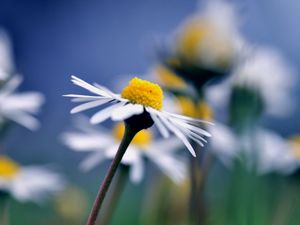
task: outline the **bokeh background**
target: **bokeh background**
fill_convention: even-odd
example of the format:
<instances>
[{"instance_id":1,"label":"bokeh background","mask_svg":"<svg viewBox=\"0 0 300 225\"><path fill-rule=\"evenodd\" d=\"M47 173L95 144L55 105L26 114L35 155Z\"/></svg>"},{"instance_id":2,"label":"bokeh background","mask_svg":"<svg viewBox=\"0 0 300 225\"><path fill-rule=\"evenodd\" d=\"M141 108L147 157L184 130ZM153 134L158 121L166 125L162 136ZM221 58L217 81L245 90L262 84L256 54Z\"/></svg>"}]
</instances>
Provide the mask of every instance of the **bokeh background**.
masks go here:
<instances>
[{"instance_id":1,"label":"bokeh background","mask_svg":"<svg viewBox=\"0 0 300 225\"><path fill-rule=\"evenodd\" d=\"M88 81L95 81L109 87L115 87L124 74L144 74L155 61L155 43L161 38L171 33L183 19L193 13L201 5L201 1L187 0L148 0L144 1L132 0L121 1L109 0L89 0L85 1L49 0L40 1L36 0L25 1L21 0L0 0L0 26L8 32L11 37L16 68L25 78L20 90L35 90L43 93L46 98L46 102L39 117L42 125L39 131L33 133L17 125L10 132L4 144L6 152L17 160L25 164L34 163L46 163L53 164L63 173L67 174L69 180L88 190L90 199L94 196L100 179L99 173L103 173L104 166L90 173L82 174L77 167L78 163L83 156L75 154L62 145L59 136L62 132L71 127L71 117L69 113L72 106L69 100L62 97L62 95L77 90L70 82L70 75L75 74ZM232 0L236 5L242 21L242 33L253 42L278 48L294 67L297 73L300 69L300 31L299 20L300 2L296 0ZM288 118L278 119L269 118L264 122L266 127L273 128L284 136L300 132L299 108L298 101L294 114ZM140 186L131 185L127 194L135 197L121 204L131 204L124 213L132 216L123 217L133 225L136 215L129 210L136 210L139 206L140 197L137 193L145 183ZM37 205L35 210L42 210Z\"/></svg>"}]
</instances>

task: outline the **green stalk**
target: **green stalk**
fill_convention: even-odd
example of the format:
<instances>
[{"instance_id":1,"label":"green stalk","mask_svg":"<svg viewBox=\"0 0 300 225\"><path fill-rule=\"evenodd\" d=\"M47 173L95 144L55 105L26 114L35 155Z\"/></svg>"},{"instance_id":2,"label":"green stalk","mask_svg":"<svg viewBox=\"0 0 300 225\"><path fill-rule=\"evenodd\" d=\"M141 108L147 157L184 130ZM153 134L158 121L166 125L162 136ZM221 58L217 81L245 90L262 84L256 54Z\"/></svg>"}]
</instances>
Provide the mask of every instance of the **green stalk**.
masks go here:
<instances>
[{"instance_id":1,"label":"green stalk","mask_svg":"<svg viewBox=\"0 0 300 225\"><path fill-rule=\"evenodd\" d=\"M119 173L117 177L117 179L114 185L114 189L113 189L107 205L103 215L102 219L99 224L104 225L108 225L110 222L114 212L117 204L123 191L127 181L129 173L129 167L127 166L122 166L119 171Z\"/></svg>"},{"instance_id":2,"label":"green stalk","mask_svg":"<svg viewBox=\"0 0 300 225\"><path fill-rule=\"evenodd\" d=\"M2 193L0 190L0 225L9 225L9 197L6 193Z\"/></svg>"},{"instance_id":3,"label":"green stalk","mask_svg":"<svg viewBox=\"0 0 300 225\"><path fill-rule=\"evenodd\" d=\"M86 224L89 225L95 225L95 223L102 205L105 197L118 167L129 145L134 137L140 130L134 129L129 125L125 122L125 131L124 135L117 152L114 159L113 160L103 181L100 187L93 206L87 222Z\"/></svg>"}]
</instances>

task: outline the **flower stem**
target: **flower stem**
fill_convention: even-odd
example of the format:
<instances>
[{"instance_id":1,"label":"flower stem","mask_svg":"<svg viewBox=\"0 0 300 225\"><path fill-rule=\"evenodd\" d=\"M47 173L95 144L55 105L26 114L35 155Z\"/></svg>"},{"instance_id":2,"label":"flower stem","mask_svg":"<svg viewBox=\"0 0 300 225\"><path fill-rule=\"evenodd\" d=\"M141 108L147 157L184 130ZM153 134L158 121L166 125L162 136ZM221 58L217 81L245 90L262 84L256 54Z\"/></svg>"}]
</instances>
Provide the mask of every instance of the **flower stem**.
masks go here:
<instances>
[{"instance_id":1,"label":"flower stem","mask_svg":"<svg viewBox=\"0 0 300 225\"><path fill-rule=\"evenodd\" d=\"M105 210L103 216L101 219L99 224L104 225L108 225L113 215L115 208L124 189L129 173L129 167L125 165L121 165L121 167L118 174L116 182L114 185L114 189L113 189L107 205L106 208L106 212Z\"/></svg>"},{"instance_id":2,"label":"flower stem","mask_svg":"<svg viewBox=\"0 0 300 225\"><path fill-rule=\"evenodd\" d=\"M201 153L202 153L200 157L191 157L190 164L191 183L190 198L190 224L197 225L201 225L206 224L207 220L207 210L206 201L204 196L204 192L205 184L208 174L211 165L213 161L212 155L207 152L207 149L201 149Z\"/></svg>"},{"instance_id":3,"label":"flower stem","mask_svg":"<svg viewBox=\"0 0 300 225\"><path fill-rule=\"evenodd\" d=\"M139 131L140 130L134 129L129 125L125 122L125 131L124 135L117 152L115 156L101 185L94 203L92 210L90 214L87 222L86 225L95 225L96 220L102 205L104 199L112 181L112 180L121 161L123 156L125 153L129 145L134 137Z\"/></svg>"},{"instance_id":4,"label":"flower stem","mask_svg":"<svg viewBox=\"0 0 300 225\"><path fill-rule=\"evenodd\" d=\"M9 208L8 210L9 206L8 203L9 199L8 195L6 193L2 193L0 190L0 225L9 225Z\"/></svg>"}]
</instances>

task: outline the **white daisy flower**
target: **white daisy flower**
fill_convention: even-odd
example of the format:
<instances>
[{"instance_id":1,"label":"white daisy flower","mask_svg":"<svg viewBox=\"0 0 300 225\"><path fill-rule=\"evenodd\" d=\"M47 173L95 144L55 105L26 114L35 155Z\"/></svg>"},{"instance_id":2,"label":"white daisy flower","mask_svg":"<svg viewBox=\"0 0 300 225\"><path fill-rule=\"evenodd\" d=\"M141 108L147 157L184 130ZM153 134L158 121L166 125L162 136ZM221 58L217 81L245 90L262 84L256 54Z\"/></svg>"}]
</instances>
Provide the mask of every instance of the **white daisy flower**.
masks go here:
<instances>
[{"instance_id":1,"label":"white daisy flower","mask_svg":"<svg viewBox=\"0 0 300 225\"><path fill-rule=\"evenodd\" d=\"M233 86L247 87L261 95L261 96L265 105L266 114L278 116L284 116L291 112L294 106L291 91L296 81L296 78L293 69L279 53L273 49L267 48L259 48L257 49L253 49L244 62L238 66L231 77L227 81L215 86L213 86L207 90L207 95L210 102L217 108L224 108L228 103L231 92Z\"/></svg>"},{"instance_id":2,"label":"white daisy flower","mask_svg":"<svg viewBox=\"0 0 300 225\"><path fill-rule=\"evenodd\" d=\"M198 63L207 68L227 69L227 68L232 66L237 54L241 47L241 36L238 31L237 17L234 6L226 1L218 0L214 0L206 2L198 13L184 22L177 32L177 37L174 44L175 48L175 52L189 62Z\"/></svg>"},{"instance_id":3,"label":"white daisy flower","mask_svg":"<svg viewBox=\"0 0 300 225\"><path fill-rule=\"evenodd\" d=\"M154 164L166 175L176 183L182 182L186 176L186 171L185 160L174 152L183 145L181 143L177 138L161 139L159 140L153 139L152 134L149 130L141 130L134 138L122 159L121 163L130 167L130 178L132 182L137 183L141 181L144 175L145 165L147 159ZM122 123L118 123L114 128L112 133L102 128L98 129L91 126L87 121L82 119L77 121L76 126L80 131L76 132L67 132L62 135L63 141L68 147L75 151L86 152L90 152L86 159L82 162L80 166L83 171L88 171L107 159L111 160L115 157L118 147L124 133L125 128Z\"/></svg>"},{"instance_id":4,"label":"white daisy flower","mask_svg":"<svg viewBox=\"0 0 300 225\"><path fill-rule=\"evenodd\" d=\"M82 87L95 95L86 95L70 94L65 96L72 97L74 102L80 102L81 104L71 110L71 113L77 113L89 109L105 105L105 107L91 117L90 122L94 124L100 123L109 118L115 121L121 121L129 119L136 115L146 114L156 125L159 130L164 137L169 137L170 133L174 133L186 146L193 156L196 156L195 152L189 141L190 138L203 146L203 142L207 141L203 138L212 136L208 132L200 127L204 124L210 124L209 122L167 112L162 110L163 104L163 92L159 86L148 81L142 80L138 78L134 78L130 81L128 86L125 87L120 95L112 92L106 88L97 84L92 85L72 75L72 82L76 85Z\"/></svg>"},{"instance_id":5,"label":"white daisy flower","mask_svg":"<svg viewBox=\"0 0 300 225\"><path fill-rule=\"evenodd\" d=\"M39 126L39 121L29 114L35 114L38 112L41 105L44 102L44 98L42 94L37 92L27 92L19 93L15 91L21 83L23 79L19 76L14 76L5 83L0 90L0 122L3 122L8 119L13 121L31 130L36 130Z\"/></svg>"},{"instance_id":6,"label":"white daisy flower","mask_svg":"<svg viewBox=\"0 0 300 225\"><path fill-rule=\"evenodd\" d=\"M254 137L255 145L255 149L252 148L252 155L249 155L257 159L258 172L263 174L273 172L277 172L283 174L289 174L296 170L295 169L299 167L299 159L295 153L295 149L291 142L285 139L279 135L272 131L260 128L255 132Z\"/></svg>"},{"instance_id":7,"label":"white daisy flower","mask_svg":"<svg viewBox=\"0 0 300 225\"><path fill-rule=\"evenodd\" d=\"M14 70L14 66L12 58L12 48L10 40L7 34L4 30L0 28L0 81L3 81L7 79L11 74Z\"/></svg>"},{"instance_id":8,"label":"white daisy flower","mask_svg":"<svg viewBox=\"0 0 300 225\"><path fill-rule=\"evenodd\" d=\"M41 166L21 166L16 163L9 158L5 156L0 156L0 192L6 192L14 198L19 201L24 202L31 201L39 203L43 201L47 196L63 189L64 182L61 176L54 172L53 172L46 168Z\"/></svg>"}]
</instances>

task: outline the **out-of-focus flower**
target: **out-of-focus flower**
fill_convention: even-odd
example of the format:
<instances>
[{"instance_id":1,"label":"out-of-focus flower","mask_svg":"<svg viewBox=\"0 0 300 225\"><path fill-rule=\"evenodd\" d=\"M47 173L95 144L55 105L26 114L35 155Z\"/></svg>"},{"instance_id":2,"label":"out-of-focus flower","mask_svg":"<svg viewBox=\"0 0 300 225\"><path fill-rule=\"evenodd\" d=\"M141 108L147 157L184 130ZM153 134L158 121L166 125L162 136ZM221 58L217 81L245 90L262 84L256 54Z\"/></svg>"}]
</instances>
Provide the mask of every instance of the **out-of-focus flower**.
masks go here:
<instances>
[{"instance_id":1,"label":"out-of-focus flower","mask_svg":"<svg viewBox=\"0 0 300 225\"><path fill-rule=\"evenodd\" d=\"M4 30L0 28L0 81L3 81L9 78L9 77L14 71L14 66L12 58L12 49L11 45L10 40L7 34Z\"/></svg>"},{"instance_id":2,"label":"out-of-focus flower","mask_svg":"<svg viewBox=\"0 0 300 225\"><path fill-rule=\"evenodd\" d=\"M130 166L130 177L132 182L140 182L144 175L145 163L145 159L147 159L157 166L158 168L175 182L180 183L185 178L186 172L185 163L183 158L177 155L175 151L182 146L181 142L176 138L162 139L153 139L152 134L149 130L141 130L134 138L131 145L128 148L121 162L125 165ZM90 126L91 125L87 121L79 120L76 126L82 131L78 132L68 132L63 134L63 141L67 146L76 151L86 152L90 152L90 154L81 164L81 168L85 171L89 170L107 159L113 159L116 153L125 129L124 125L120 123L115 126L112 133L103 129L96 129Z\"/></svg>"},{"instance_id":3,"label":"out-of-focus flower","mask_svg":"<svg viewBox=\"0 0 300 225\"><path fill-rule=\"evenodd\" d=\"M265 112L271 115L280 116L284 116L291 112L293 108L293 98L291 94L295 80L295 76L292 68L283 58L278 52L273 49L267 48L257 48L252 51L244 62L238 66L231 77L225 82L219 85L213 86L207 90L207 95L210 102L217 108L223 108L227 104L231 96L232 88L237 87L237 90L247 90L247 93L250 92L257 96L258 99L261 99Z\"/></svg>"},{"instance_id":4,"label":"out-of-focus flower","mask_svg":"<svg viewBox=\"0 0 300 225\"><path fill-rule=\"evenodd\" d=\"M60 175L44 167L40 166L22 166L18 164L9 158L2 155L0 158L0 191L10 194L14 198L19 201L24 202L31 201L39 203L46 199L49 195L62 190L64 185L64 181Z\"/></svg>"},{"instance_id":5,"label":"out-of-focus flower","mask_svg":"<svg viewBox=\"0 0 300 225\"><path fill-rule=\"evenodd\" d=\"M258 172L263 174L273 172L284 174L289 174L293 172L299 165L299 159L296 154L295 141L294 143L290 141L285 139L279 135L274 132L265 129L259 128L254 134L255 147L249 143L249 147L250 151L246 153L254 160L254 164L256 160L257 162Z\"/></svg>"},{"instance_id":6,"label":"out-of-focus flower","mask_svg":"<svg viewBox=\"0 0 300 225\"><path fill-rule=\"evenodd\" d=\"M181 76L186 78L194 83L199 87L209 80L217 76L221 76L228 72L236 62L237 55L241 48L242 39L237 30L237 20L233 6L227 2L219 0L215 0L213 1L207 1L207 3L199 13L186 20L180 27L176 33L175 39L172 44L173 48L170 53L166 54L164 62L168 66Z\"/></svg>"},{"instance_id":7,"label":"out-of-focus flower","mask_svg":"<svg viewBox=\"0 0 300 225\"><path fill-rule=\"evenodd\" d=\"M96 95L81 95L75 94L65 95L68 97L72 97L74 102L80 102L81 104L71 110L71 113L77 113L89 109L101 106L106 105L104 109L98 112L91 117L90 122L94 124L100 123L109 118L115 121L127 121L137 117L137 115L144 116L139 122L135 122L136 127L144 124L136 124L141 123L149 122L149 128L154 122L164 137L169 137L171 132L175 134L184 144L186 146L193 156L196 156L195 152L188 139L192 139L202 146L205 141L204 137L208 137L212 136L208 132L200 127L204 124L209 124L209 122L172 113L162 110L163 104L163 92L159 85L137 78L133 78L123 90L121 95L116 94L104 87L97 84L92 85L72 75L72 82Z\"/></svg>"},{"instance_id":8,"label":"out-of-focus flower","mask_svg":"<svg viewBox=\"0 0 300 225\"><path fill-rule=\"evenodd\" d=\"M86 216L88 205L88 200L85 192L79 188L75 186L68 186L64 191L60 192L55 196L54 200L55 208L56 210L63 219L69 222L78 222L82 220Z\"/></svg>"},{"instance_id":9,"label":"out-of-focus flower","mask_svg":"<svg viewBox=\"0 0 300 225\"><path fill-rule=\"evenodd\" d=\"M13 121L31 130L36 130L39 126L39 121L29 114L35 114L39 111L40 107L44 101L44 98L42 94L37 92L26 92L20 93L15 91L23 80L20 76L14 76L5 83L0 90L0 122L3 122L8 119Z\"/></svg>"}]
</instances>

